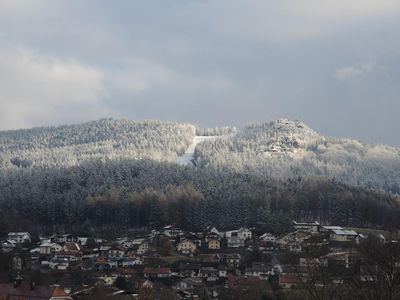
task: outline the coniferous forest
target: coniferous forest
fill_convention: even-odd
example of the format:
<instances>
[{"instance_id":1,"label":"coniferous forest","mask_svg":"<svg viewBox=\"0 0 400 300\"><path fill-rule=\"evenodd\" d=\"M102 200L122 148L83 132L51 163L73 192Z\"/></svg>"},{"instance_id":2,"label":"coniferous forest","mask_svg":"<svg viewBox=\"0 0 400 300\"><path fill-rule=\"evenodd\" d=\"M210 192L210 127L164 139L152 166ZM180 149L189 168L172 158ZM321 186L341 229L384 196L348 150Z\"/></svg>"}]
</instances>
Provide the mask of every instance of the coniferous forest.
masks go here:
<instances>
[{"instance_id":1,"label":"coniferous forest","mask_svg":"<svg viewBox=\"0 0 400 300\"><path fill-rule=\"evenodd\" d=\"M239 132L233 128L200 129L190 124L167 123L155 121L137 122L125 120L102 120L83 124L0 132L0 228L2 232L34 228L39 231L85 230L103 228L154 228L173 223L187 230L199 230L211 224L226 229L242 226L254 227L276 233L287 231L291 220L317 220L321 223L354 226L398 227L399 199L398 165L400 161L398 149L382 146L365 145L355 141L326 138L319 135L301 123L282 120L262 125L252 125ZM176 160L191 144L196 134L222 136L212 141L200 143L196 148L193 163L187 166L177 165Z\"/></svg>"}]
</instances>

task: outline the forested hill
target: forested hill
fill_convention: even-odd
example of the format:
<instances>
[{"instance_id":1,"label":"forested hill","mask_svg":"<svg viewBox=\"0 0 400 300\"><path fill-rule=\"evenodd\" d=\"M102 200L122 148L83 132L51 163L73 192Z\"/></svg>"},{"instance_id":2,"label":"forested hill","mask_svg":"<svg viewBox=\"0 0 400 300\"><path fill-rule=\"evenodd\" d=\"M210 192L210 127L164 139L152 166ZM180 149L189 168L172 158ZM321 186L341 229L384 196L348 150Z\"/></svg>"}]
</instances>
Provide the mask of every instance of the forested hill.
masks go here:
<instances>
[{"instance_id":1,"label":"forested hill","mask_svg":"<svg viewBox=\"0 0 400 300\"><path fill-rule=\"evenodd\" d=\"M227 168L235 172L246 173L257 176L280 178L280 179L312 176L333 178L344 183L369 189L379 189L400 195L400 149L383 145L374 145L362 143L355 140L326 137L318 134L302 122L282 119L259 125L249 125L236 135L228 139L219 139L212 142L202 143L197 147L195 155L197 162L197 166L211 166L217 168Z\"/></svg>"},{"instance_id":2,"label":"forested hill","mask_svg":"<svg viewBox=\"0 0 400 300\"><path fill-rule=\"evenodd\" d=\"M65 167L77 165L84 162L100 160L104 161L126 159L152 159L158 161L175 161L177 156L185 152L186 148L192 143L196 130L195 126L188 124L181 124L169 122L150 121L138 122L127 120L120 120L104 119L83 124L54 127L43 127L24 130L17 130L0 132L0 169L9 169L33 167Z\"/></svg>"},{"instance_id":3,"label":"forested hill","mask_svg":"<svg viewBox=\"0 0 400 300\"><path fill-rule=\"evenodd\" d=\"M161 226L173 222L186 229L199 230L208 225L215 225L221 228L252 226L279 233L288 223L289 218L300 220L317 220L326 224L361 226L400 226L399 215L400 169L400 149L379 145L370 145L347 139L335 139L321 136L301 122L283 120L257 125L250 125L239 131L233 128L202 129L193 125L153 121L140 122L108 119L75 125L0 132L0 234L12 230L26 230L35 227L77 229L99 227L127 228L142 226ZM193 142L196 134L225 136L196 145L193 167L177 165L177 156L182 155Z\"/></svg>"}]
</instances>

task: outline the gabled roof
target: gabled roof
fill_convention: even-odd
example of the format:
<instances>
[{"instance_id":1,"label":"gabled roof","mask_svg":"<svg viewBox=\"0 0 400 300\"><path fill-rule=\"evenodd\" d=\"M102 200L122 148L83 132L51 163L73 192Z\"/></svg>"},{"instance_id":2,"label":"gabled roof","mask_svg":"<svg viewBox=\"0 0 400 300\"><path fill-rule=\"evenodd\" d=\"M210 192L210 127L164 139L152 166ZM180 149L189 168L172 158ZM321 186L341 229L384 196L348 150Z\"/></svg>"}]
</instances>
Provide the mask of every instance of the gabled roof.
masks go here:
<instances>
[{"instance_id":1,"label":"gabled roof","mask_svg":"<svg viewBox=\"0 0 400 300\"><path fill-rule=\"evenodd\" d=\"M282 274L280 275L279 276L279 283L282 284L300 284L301 282L300 278L298 276L292 275Z\"/></svg>"},{"instance_id":2,"label":"gabled roof","mask_svg":"<svg viewBox=\"0 0 400 300\"><path fill-rule=\"evenodd\" d=\"M359 234L353 230L338 229L336 230L331 230L337 235L341 235L352 236L356 236Z\"/></svg>"}]
</instances>

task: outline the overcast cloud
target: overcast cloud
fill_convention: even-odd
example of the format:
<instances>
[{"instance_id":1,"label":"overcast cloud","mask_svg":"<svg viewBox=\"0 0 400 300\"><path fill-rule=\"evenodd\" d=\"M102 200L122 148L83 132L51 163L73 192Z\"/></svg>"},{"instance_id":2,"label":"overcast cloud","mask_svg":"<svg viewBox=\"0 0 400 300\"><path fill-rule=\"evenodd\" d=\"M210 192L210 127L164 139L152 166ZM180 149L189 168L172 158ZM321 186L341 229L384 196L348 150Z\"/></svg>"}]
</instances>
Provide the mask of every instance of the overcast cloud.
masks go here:
<instances>
[{"instance_id":1,"label":"overcast cloud","mask_svg":"<svg viewBox=\"0 0 400 300\"><path fill-rule=\"evenodd\" d=\"M241 126L248 123L262 122L281 117L297 118L302 120L321 133L335 136L350 137L370 142L400 145L400 98L400 0L174 0L118 1L84 0L1 0L0 5L0 129L6 129L86 121L106 117L140 119L155 119L192 122L205 126L228 125Z\"/></svg>"}]
</instances>

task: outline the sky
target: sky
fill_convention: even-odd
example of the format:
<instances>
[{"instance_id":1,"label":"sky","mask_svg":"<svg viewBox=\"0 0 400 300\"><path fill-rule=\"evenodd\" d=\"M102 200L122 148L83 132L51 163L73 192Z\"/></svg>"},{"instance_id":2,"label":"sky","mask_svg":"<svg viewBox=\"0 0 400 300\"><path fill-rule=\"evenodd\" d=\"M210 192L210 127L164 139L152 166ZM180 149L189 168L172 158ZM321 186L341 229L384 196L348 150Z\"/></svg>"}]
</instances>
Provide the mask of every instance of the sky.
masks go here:
<instances>
[{"instance_id":1,"label":"sky","mask_svg":"<svg viewBox=\"0 0 400 300\"><path fill-rule=\"evenodd\" d=\"M154 119L192 123L209 127L225 125L243 126L250 123L259 123L281 118L299 119L323 135L354 138L367 142L400 145L400 1L396 0L137 0L105 1L101 0L0 0L0 130L75 123L104 118Z\"/></svg>"}]
</instances>

